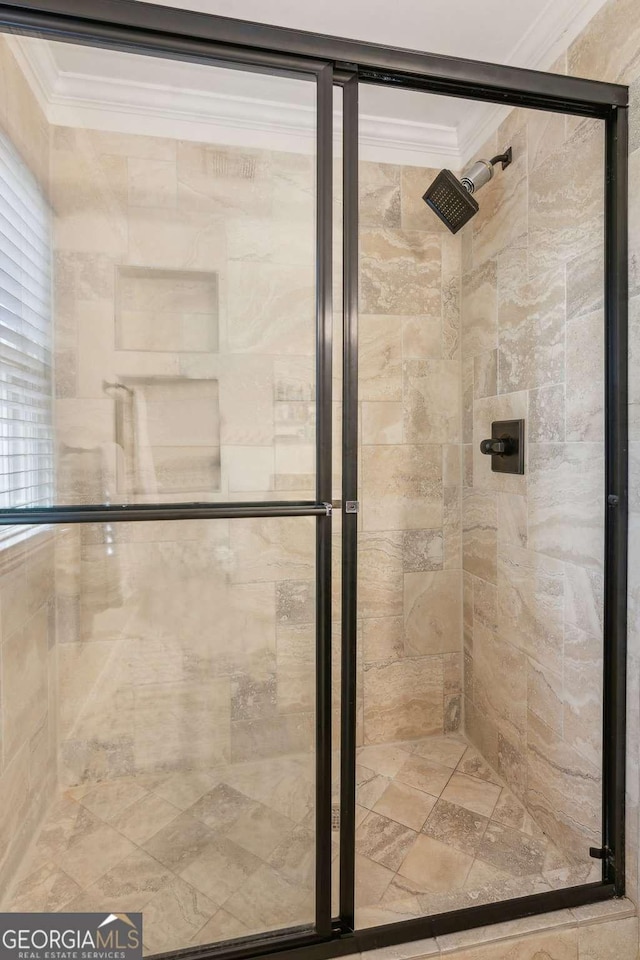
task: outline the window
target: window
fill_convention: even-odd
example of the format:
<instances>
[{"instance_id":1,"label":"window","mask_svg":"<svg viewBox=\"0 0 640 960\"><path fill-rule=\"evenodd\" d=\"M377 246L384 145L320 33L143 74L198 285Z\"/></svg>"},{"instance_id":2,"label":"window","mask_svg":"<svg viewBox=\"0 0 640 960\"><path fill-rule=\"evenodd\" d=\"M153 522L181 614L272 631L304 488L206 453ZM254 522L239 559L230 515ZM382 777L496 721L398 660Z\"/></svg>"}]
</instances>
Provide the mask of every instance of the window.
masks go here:
<instances>
[{"instance_id":1,"label":"window","mask_svg":"<svg viewBox=\"0 0 640 960\"><path fill-rule=\"evenodd\" d=\"M52 407L52 346L50 225L49 207L37 181L6 136L0 132L0 433L1 452L0 473L0 504L3 508L53 504L54 494L53 426Z\"/></svg>"}]
</instances>

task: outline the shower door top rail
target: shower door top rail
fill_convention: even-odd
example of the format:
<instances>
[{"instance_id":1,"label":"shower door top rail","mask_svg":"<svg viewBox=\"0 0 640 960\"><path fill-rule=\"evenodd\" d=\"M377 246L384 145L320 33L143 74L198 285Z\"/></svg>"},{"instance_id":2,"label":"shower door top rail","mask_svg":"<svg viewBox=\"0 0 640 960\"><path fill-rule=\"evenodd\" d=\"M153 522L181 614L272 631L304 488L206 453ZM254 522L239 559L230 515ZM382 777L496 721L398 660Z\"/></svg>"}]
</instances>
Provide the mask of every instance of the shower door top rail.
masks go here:
<instances>
[{"instance_id":1,"label":"shower door top rail","mask_svg":"<svg viewBox=\"0 0 640 960\"><path fill-rule=\"evenodd\" d=\"M582 115L606 116L612 107L628 105L628 89L622 85L388 46L175 8L122 0L4 0L0 5L0 28L48 35L56 39L95 42L96 31L113 46L143 48L184 57L243 62L267 69L319 69L328 62L356 73L361 80L507 104L561 110Z\"/></svg>"}]
</instances>

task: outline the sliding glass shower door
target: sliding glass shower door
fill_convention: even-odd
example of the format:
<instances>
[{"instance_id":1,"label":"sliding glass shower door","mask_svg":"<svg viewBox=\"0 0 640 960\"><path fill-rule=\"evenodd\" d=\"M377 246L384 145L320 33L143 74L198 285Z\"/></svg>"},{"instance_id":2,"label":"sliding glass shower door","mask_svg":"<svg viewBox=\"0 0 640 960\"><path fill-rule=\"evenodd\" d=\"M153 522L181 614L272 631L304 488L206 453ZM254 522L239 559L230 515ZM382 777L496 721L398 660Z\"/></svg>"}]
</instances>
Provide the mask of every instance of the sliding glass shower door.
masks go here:
<instances>
[{"instance_id":1,"label":"sliding glass shower door","mask_svg":"<svg viewBox=\"0 0 640 960\"><path fill-rule=\"evenodd\" d=\"M330 851L317 838L330 819L330 389L330 274L317 267L331 241L331 143L315 148L319 131L331 126L331 76L322 65L295 74L172 60L35 38L11 37L0 46L3 71L21 94L21 109L9 114L3 162L14 188L2 192L3 272L3 380L5 443L19 478L4 494L5 519L25 525L10 552L14 572L1 576L2 601L16 607L4 648L2 689L17 691L4 702L5 761L0 781L15 776L35 751L38 759L0 871L0 885L8 911L142 911L145 951L156 953L288 929L326 932L330 925L329 887ZM66 92L55 101L38 99L33 78L47 68ZM26 369L36 344L42 375ZM39 826L30 850L25 825Z\"/></svg>"},{"instance_id":2,"label":"sliding glass shower door","mask_svg":"<svg viewBox=\"0 0 640 960\"><path fill-rule=\"evenodd\" d=\"M0 313L3 479L0 507L0 906L7 912L142 913L145 953L244 960L289 949L319 959L610 898L623 893L624 419L625 94L618 88L156 8L153 31L141 20L140 5L123 1L96 14L5 8L3 18L28 34L0 38ZM454 133L441 136L430 160L415 135L434 99L441 119L454 109L440 94L517 109L469 115L459 129L476 132L448 161L450 187L471 161L509 153L512 162L482 192L475 218L455 236L422 201ZM480 445L505 421L524 421L524 475L493 470ZM371 88L389 95L374 109L357 98ZM490 125L482 150L476 133Z\"/></svg>"},{"instance_id":3,"label":"sliding glass shower door","mask_svg":"<svg viewBox=\"0 0 640 960\"><path fill-rule=\"evenodd\" d=\"M603 725L611 704L605 691L608 645L615 628L604 600L611 561L605 546L618 498L605 498L607 464L615 455L606 445L605 388L608 367L605 280L606 124L598 118L516 107L497 115L480 101L454 100L417 90L384 90L387 106L396 117L449 118L458 123L458 138L445 161L440 144L426 139L412 157L403 141L382 163L371 159L369 122L376 78L352 94L344 161L357 204L350 212L351 259L344 257L351 285L359 278L358 296L346 311L345 424L352 445L345 459L345 500L358 501L347 559L358 568L344 592L358 591L344 624L345 660L355 692L343 686L344 710L350 717L351 782L343 789L343 863L350 856L354 872L342 874L342 910L359 930L459 912L484 905L602 882L607 865L607 783L612 783ZM488 454L486 440L511 436L520 428L520 460ZM424 199L437 177L454 186L436 211ZM463 187L465 172L476 169L493 174L472 197ZM457 214L473 214L460 230Z\"/></svg>"}]
</instances>

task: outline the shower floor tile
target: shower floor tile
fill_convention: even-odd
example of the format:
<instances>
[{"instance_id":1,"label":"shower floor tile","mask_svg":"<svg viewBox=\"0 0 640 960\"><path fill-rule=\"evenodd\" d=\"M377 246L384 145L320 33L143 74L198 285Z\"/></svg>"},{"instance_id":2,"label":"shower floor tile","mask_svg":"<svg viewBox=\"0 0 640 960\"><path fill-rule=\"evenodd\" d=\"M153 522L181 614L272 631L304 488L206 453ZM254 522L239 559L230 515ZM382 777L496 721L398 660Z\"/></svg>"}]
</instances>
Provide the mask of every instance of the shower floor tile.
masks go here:
<instances>
[{"instance_id":1,"label":"shower floor tile","mask_svg":"<svg viewBox=\"0 0 640 960\"><path fill-rule=\"evenodd\" d=\"M26 911L91 910L121 912L143 910L146 953L250 935L284 926L305 925L313 921L314 887L314 770L310 756L273 758L183 774L144 776L71 788L54 801L3 909ZM493 770L460 734L408 742L366 746L358 751L356 878L357 925L363 927L509 898L597 879L597 864L570 859L552 843ZM337 873L338 832L333 833L334 877Z\"/></svg>"},{"instance_id":2,"label":"shower floor tile","mask_svg":"<svg viewBox=\"0 0 640 960\"><path fill-rule=\"evenodd\" d=\"M576 863L575 857L565 855L545 834L506 785L462 735L457 734L386 746L378 757L375 748L367 747L360 754L368 769L359 771L358 804L366 811L371 810L415 831L415 839L386 885L378 873L378 886L366 883L369 862L375 868L381 856L375 846L372 853L370 837L359 830L356 839L358 857L356 923L360 927L389 923L408 916L415 917L546 891L555 887L599 879L598 864L591 860ZM387 761L392 752L396 768L392 776ZM378 825L379 836L392 834ZM398 763L398 752L406 754L404 762Z\"/></svg>"}]
</instances>

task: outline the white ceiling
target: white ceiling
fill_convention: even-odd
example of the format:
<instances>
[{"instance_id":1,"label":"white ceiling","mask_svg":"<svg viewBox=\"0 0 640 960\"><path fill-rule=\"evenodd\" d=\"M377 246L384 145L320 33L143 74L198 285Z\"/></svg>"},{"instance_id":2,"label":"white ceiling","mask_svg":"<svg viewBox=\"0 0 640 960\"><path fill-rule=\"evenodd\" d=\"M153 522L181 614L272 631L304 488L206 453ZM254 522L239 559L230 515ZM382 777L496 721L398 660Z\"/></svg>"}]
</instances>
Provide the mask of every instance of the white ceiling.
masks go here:
<instances>
[{"instance_id":1,"label":"white ceiling","mask_svg":"<svg viewBox=\"0 0 640 960\"><path fill-rule=\"evenodd\" d=\"M308 151L312 149L315 118L312 85L299 81L156 59L61 43L13 38L12 45L51 123L74 125L233 144ZM606 0L547 0L538 4L523 0L399 0L323 0L187 0L182 6L205 12L443 54L546 70ZM362 158L457 169L469 160L504 115L504 108L422 93L367 86L360 91ZM166 6L174 6L177 0L154 0Z\"/></svg>"},{"instance_id":2,"label":"white ceiling","mask_svg":"<svg viewBox=\"0 0 640 960\"><path fill-rule=\"evenodd\" d=\"M181 3L176 0L137 0L235 18L453 56L528 67L528 34L540 34L541 25L547 37L559 41L558 52L566 46L557 30L562 21L561 31L571 28L573 19L582 20L578 31L603 4L604 0L474 0L314 0L187 0Z\"/></svg>"}]
</instances>

